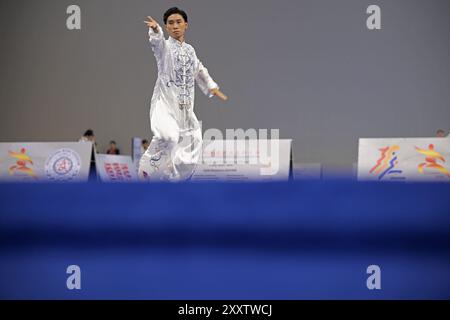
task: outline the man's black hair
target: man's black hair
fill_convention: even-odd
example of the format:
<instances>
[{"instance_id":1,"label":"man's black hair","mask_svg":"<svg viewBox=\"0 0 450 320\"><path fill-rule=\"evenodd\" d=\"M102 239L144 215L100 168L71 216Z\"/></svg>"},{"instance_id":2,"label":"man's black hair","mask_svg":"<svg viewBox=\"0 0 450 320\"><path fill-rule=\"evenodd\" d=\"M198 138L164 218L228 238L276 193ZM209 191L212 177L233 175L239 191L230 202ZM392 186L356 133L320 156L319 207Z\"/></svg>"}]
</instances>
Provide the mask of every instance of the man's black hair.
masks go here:
<instances>
[{"instance_id":1,"label":"man's black hair","mask_svg":"<svg viewBox=\"0 0 450 320\"><path fill-rule=\"evenodd\" d=\"M144 140L143 139L141 143L144 144L149 142L147 141L149 140L145 139Z\"/></svg>"},{"instance_id":2,"label":"man's black hair","mask_svg":"<svg viewBox=\"0 0 450 320\"><path fill-rule=\"evenodd\" d=\"M186 12L182 10L177 7L171 7L173 8L169 8L164 14L163 19L164 20L164 24L167 24L167 20L170 15L175 14L180 14L183 18L185 22L188 22L188 18Z\"/></svg>"},{"instance_id":3,"label":"man's black hair","mask_svg":"<svg viewBox=\"0 0 450 320\"><path fill-rule=\"evenodd\" d=\"M113 140L111 140L110 143L111 144L117 145L115 141Z\"/></svg>"},{"instance_id":4,"label":"man's black hair","mask_svg":"<svg viewBox=\"0 0 450 320\"><path fill-rule=\"evenodd\" d=\"M91 129L87 129L89 130L86 130L83 136L87 137L88 136L94 136L93 130Z\"/></svg>"}]
</instances>

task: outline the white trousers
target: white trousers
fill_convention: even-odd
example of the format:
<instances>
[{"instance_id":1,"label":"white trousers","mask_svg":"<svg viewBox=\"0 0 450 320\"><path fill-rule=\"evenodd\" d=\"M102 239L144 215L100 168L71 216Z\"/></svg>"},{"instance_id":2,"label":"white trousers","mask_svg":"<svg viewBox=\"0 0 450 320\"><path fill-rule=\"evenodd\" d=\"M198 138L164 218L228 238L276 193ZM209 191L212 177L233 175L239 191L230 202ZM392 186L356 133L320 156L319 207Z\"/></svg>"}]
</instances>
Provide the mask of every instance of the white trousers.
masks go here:
<instances>
[{"instance_id":1,"label":"white trousers","mask_svg":"<svg viewBox=\"0 0 450 320\"><path fill-rule=\"evenodd\" d=\"M194 172L198 162L202 149L202 136L201 129L195 116L191 110L192 118L181 121L182 125L168 112L166 107L157 103L151 117L151 125L154 136L148 148L140 159L138 174L140 181L177 181L190 179ZM187 123L192 124L193 121L198 123L194 128L187 128L183 125Z\"/></svg>"}]
</instances>

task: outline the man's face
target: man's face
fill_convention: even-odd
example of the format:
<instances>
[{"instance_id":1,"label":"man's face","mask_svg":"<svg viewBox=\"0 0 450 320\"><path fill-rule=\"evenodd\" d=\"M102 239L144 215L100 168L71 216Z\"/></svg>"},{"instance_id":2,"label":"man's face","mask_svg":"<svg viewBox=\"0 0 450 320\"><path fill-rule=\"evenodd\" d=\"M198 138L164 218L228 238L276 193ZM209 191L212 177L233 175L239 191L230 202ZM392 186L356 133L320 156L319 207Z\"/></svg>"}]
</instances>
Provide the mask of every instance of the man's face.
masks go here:
<instances>
[{"instance_id":1,"label":"man's face","mask_svg":"<svg viewBox=\"0 0 450 320\"><path fill-rule=\"evenodd\" d=\"M183 37L188 27L188 23L184 21L184 18L179 14L173 14L168 17L166 25L166 28L169 33L170 36L176 39Z\"/></svg>"}]
</instances>

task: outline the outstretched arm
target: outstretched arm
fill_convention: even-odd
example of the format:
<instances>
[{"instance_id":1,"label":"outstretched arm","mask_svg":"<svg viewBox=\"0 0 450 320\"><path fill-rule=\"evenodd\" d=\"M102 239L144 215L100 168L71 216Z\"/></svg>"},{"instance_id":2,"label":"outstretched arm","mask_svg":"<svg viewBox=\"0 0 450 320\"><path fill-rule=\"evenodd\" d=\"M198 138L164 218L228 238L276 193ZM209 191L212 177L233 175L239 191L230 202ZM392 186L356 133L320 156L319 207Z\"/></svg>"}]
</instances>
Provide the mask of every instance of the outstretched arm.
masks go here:
<instances>
[{"instance_id":1,"label":"outstretched arm","mask_svg":"<svg viewBox=\"0 0 450 320\"><path fill-rule=\"evenodd\" d=\"M153 51L156 57L161 56L163 53L165 49L166 44L165 43L164 35L162 29L155 19L154 20L151 16L147 16L148 20L144 21L144 23L146 23L149 28L148 34L149 36L149 41L151 45Z\"/></svg>"},{"instance_id":2,"label":"outstretched arm","mask_svg":"<svg viewBox=\"0 0 450 320\"><path fill-rule=\"evenodd\" d=\"M220 91L218 86L211 77L206 67L199 61L198 60L199 66L199 68L196 79L197 83L202 91L209 97L211 97L216 96L225 101L228 99L227 96Z\"/></svg>"}]
</instances>

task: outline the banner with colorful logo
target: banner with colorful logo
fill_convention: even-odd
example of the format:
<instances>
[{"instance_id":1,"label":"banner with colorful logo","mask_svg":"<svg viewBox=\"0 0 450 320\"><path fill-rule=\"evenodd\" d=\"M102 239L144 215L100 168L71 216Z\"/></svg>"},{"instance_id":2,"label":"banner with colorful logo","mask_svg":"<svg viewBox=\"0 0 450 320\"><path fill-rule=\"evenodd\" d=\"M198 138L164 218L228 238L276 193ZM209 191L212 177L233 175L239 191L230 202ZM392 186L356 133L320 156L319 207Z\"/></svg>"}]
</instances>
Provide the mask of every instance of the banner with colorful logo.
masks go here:
<instances>
[{"instance_id":1,"label":"banner with colorful logo","mask_svg":"<svg viewBox=\"0 0 450 320\"><path fill-rule=\"evenodd\" d=\"M359 139L358 170L358 180L395 181L445 181L450 182L450 139L446 138L382 138L380 139Z\"/></svg>"},{"instance_id":2,"label":"banner with colorful logo","mask_svg":"<svg viewBox=\"0 0 450 320\"><path fill-rule=\"evenodd\" d=\"M96 164L97 175L101 181L106 182L135 182L138 180L137 175L137 171L134 163L132 160L131 156L121 155L95 154Z\"/></svg>"},{"instance_id":3,"label":"banner with colorful logo","mask_svg":"<svg viewBox=\"0 0 450 320\"><path fill-rule=\"evenodd\" d=\"M203 141L203 150L201 158L194 174L191 180L198 181L225 181L278 180L288 180L290 172L290 165L292 150L292 140L288 139L278 139L264 140L261 139L257 140L213 140Z\"/></svg>"},{"instance_id":4,"label":"banner with colorful logo","mask_svg":"<svg viewBox=\"0 0 450 320\"><path fill-rule=\"evenodd\" d=\"M0 181L29 182L46 182L50 181L67 182L78 182L87 181L89 176L90 161L92 152L92 142L25 142L21 143L15 142L13 143L0 143Z\"/></svg>"}]
</instances>

